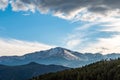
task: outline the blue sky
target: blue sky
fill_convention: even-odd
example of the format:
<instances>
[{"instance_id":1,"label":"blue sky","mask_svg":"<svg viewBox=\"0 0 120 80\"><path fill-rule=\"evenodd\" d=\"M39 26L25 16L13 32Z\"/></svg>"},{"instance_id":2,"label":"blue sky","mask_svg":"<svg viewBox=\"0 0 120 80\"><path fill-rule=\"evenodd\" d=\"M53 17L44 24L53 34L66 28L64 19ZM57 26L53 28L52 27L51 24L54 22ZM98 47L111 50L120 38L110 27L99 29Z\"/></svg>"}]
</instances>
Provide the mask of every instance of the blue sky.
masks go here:
<instances>
[{"instance_id":1,"label":"blue sky","mask_svg":"<svg viewBox=\"0 0 120 80\"><path fill-rule=\"evenodd\" d=\"M44 15L37 12L35 13L29 13L31 14L27 16L23 15L28 13L26 12L15 12L11 11L11 8L9 7L5 10L7 11L0 11L0 14L3 14L1 15L0 16L0 21L1 33L2 34L1 37L9 38L13 38L23 40L34 41L38 41L43 42L49 44L57 44L57 41L61 39L61 38L67 36L65 35L70 32L75 28L73 27L79 25L75 23L72 23L69 21L64 20L56 17L52 17L54 16L48 14Z\"/></svg>"},{"instance_id":2,"label":"blue sky","mask_svg":"<svg viewBox=\"0 0 120 80\"><path fill-rule=\"evenodd\" d=\"M92 2L90 1L77 0L73 1L71 0L61 1L57 0L45 1L37 0L37 2L34 0L1 0L0 3L0 45L1 43L0 50L0 55L23 55L23 54L41 50L44 50L58 46L63 47L81 52L91 52L93 53L100 52L104 54L109 53L116 52L116 53L120 51L120 44L119 40L120 32L119 23L120 19L119 12L119 0L116 0L114 7L110 0L107 3L105 0Z\"/></svg>"}]
</instances>

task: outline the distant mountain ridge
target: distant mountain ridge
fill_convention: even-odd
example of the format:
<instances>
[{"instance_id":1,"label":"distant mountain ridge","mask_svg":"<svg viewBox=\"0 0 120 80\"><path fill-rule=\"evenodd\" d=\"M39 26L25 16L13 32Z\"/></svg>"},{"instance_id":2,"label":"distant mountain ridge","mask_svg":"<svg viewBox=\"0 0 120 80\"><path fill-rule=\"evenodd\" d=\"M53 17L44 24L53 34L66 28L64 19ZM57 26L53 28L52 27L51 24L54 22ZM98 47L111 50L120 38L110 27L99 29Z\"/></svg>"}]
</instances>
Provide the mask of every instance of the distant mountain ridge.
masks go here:
<instances>
[{"instance_id":1,"label":"distant mountain ridge","mask_svg":"<svg viewBox=\"0 0 120 80\"><path fill-rule=\"evenodd\" d=\"M74 51L69 50L64 48L58 47L54 48L48 50L42 51L31 53L21 56L4 56L0 57L0 64L9 65L21 65L26 64L31 62L35 62L37 63L49 65L50 64L60 65L70 67L78 67L88 64L104 59L111 59L109 58L114 59L120 57L120 54L115 53L104 55L103 55L99 53L94 54L90 53L85 53L85 54Z\"/></svg>"},{"instance_id":2,"label":"distant mountain ridge","mask_svg":"<svg viewBox=\"0 0 120 80\"><path fill-rule=\"evenodd\" d=\"M51 72L55 72L67 69L70 69L67 67L65 67L57 65L46 65L40 64L33 62L30 63L25 65L16 66L12 66L0 65L0 80L26 80L39 75L45 74Z\"/></svg>"}]
</instances>

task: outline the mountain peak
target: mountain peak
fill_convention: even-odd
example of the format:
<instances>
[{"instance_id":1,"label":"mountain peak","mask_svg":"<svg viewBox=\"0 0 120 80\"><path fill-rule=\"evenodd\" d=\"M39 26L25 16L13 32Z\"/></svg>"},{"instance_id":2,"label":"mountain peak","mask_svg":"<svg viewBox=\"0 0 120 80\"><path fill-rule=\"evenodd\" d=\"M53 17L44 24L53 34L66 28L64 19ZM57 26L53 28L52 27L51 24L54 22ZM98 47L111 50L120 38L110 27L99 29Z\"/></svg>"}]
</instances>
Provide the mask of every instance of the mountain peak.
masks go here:
<instances>
[{"instance_id":1,"label":"mountain peak","mask_svg":"<svg viewBox=\"0 0 120 80\"><path fill-rule=\"evenodd\" d=\"M64 54L64 48L58 47L54 48L51 49L47 51L49 51L49 55L55 55L58 54L56 55L60 54L58 55L63 54Z\"/></svg>"},{"instance_id":2,"label":"mountain peak","mask_svg":"<svg viewBox=\"0 0 120 80\"><path fill-rule=\"evenodd\" d=\"M35 62L32 62L28 63L28 65L39 65L39 64Z\"/></svg>"},{"instance_id":3,"label":"mountain peak","mask_svg":"<svg viewBox=\"0 0 120 80\"><path fill-rule=\"evenodd\" d=\"M55 47L57 48L53 48L49 50L49 55L52 56L50 55L54 56L52 55L59 56L60 56L68 60L73 60L80 59L75 55L72 53L74 52L67 49L60 47Z\"/></svg>"},{"instance_id":4,"label":"mountain peak","mask_svg":"<svg viewBox=\"0 0 120 80\"><path fill-rule=\"evenodd\" d=\"M60 47L56 47L51 49L58 50L65 50L65 48Z\"/></svg>"}]
</instances>

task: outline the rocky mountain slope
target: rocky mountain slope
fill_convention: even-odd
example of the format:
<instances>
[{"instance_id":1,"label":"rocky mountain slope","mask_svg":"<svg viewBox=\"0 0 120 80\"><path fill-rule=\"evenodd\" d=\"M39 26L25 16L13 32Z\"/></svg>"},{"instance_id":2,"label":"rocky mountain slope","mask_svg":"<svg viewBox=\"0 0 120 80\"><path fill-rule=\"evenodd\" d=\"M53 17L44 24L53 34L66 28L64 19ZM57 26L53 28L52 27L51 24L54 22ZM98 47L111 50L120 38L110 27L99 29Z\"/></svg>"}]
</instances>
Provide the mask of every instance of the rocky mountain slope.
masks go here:
<instances>
[{"instance_id":1,"label":"rocky mountain slope","mask_svg":"<svg viewBox=\"0 0 120 80\"><path fill-rule=\"evenodd\" d=\"M94 62L104 59L111 59L109 58L114 59L120 57L120 54L114 53L109 54L107 55L103 55L99 53L94 54L90 53L81 53L74 51L69 50L64 48L58 47L54 48L53 48L49 50L42 51L31 53L21 56L4 56L0 57L0 64L9 65L21 65L26 64L32 62L37 62L37 63L49 65L50 64L61 65L69 67L79 67L84 65L89 64L93 62Z\"/></svg>"}]
</instances>

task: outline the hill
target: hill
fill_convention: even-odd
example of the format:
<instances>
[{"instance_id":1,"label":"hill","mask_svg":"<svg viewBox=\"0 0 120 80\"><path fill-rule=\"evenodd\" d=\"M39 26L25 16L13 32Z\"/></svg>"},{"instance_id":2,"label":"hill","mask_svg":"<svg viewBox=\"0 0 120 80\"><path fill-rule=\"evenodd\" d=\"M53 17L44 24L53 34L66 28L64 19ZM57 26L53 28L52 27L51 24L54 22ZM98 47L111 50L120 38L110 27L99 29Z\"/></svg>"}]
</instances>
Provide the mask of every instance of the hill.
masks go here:
<instances>
[{"instance_id":1,"label":"hill","mask_svg":"<svg viewBox=\"0 0 120 80\"><path fill-rule=\"evenodd\" d=\"M108 60L110 61L105 60L99 61L99 62L84 66L85 67L73 69L57 72L55 73L51 73L44 75L40 75L42 76L35 77L32 79L29 80L120 80L120 58L116 60Z\"/></svg>"},{"instance_id":2,"label":"hill","mask_svg":"<svg viewBox=\"0 0 120 80\"><path fill-rule=\"evenodd\" d=\"M52 64L65 66L70 67L78 67L88 64L98 61L102 60L103 59L115 59L119 57L120 57L120 54L116 53L106 54L108 55L103 55L100 53L93 54L91 53L82 53L74 51L59 47L55 47L57 48L53 48L48 50L35 52L33 53L26 54L22 56L4 56L0 57L0 64L13 66L17 65L21 65L30 63L31 62L35 62L41 64L49 65Z\"/></svg>"},{"instance_id":3,"label":"hill","mask_svg":"<svg viewBox=\"0 0 120 80\"><path fill-rule=\"evenodd\" d=\"M69 68L57 65L43 65L33 62L30 63L25 65L16 66L12 66L0 65L0 80L25 80L33 77L36 76L47 73L52 72L54 72L67 69Z\"/></svg>"}]
</instances>

